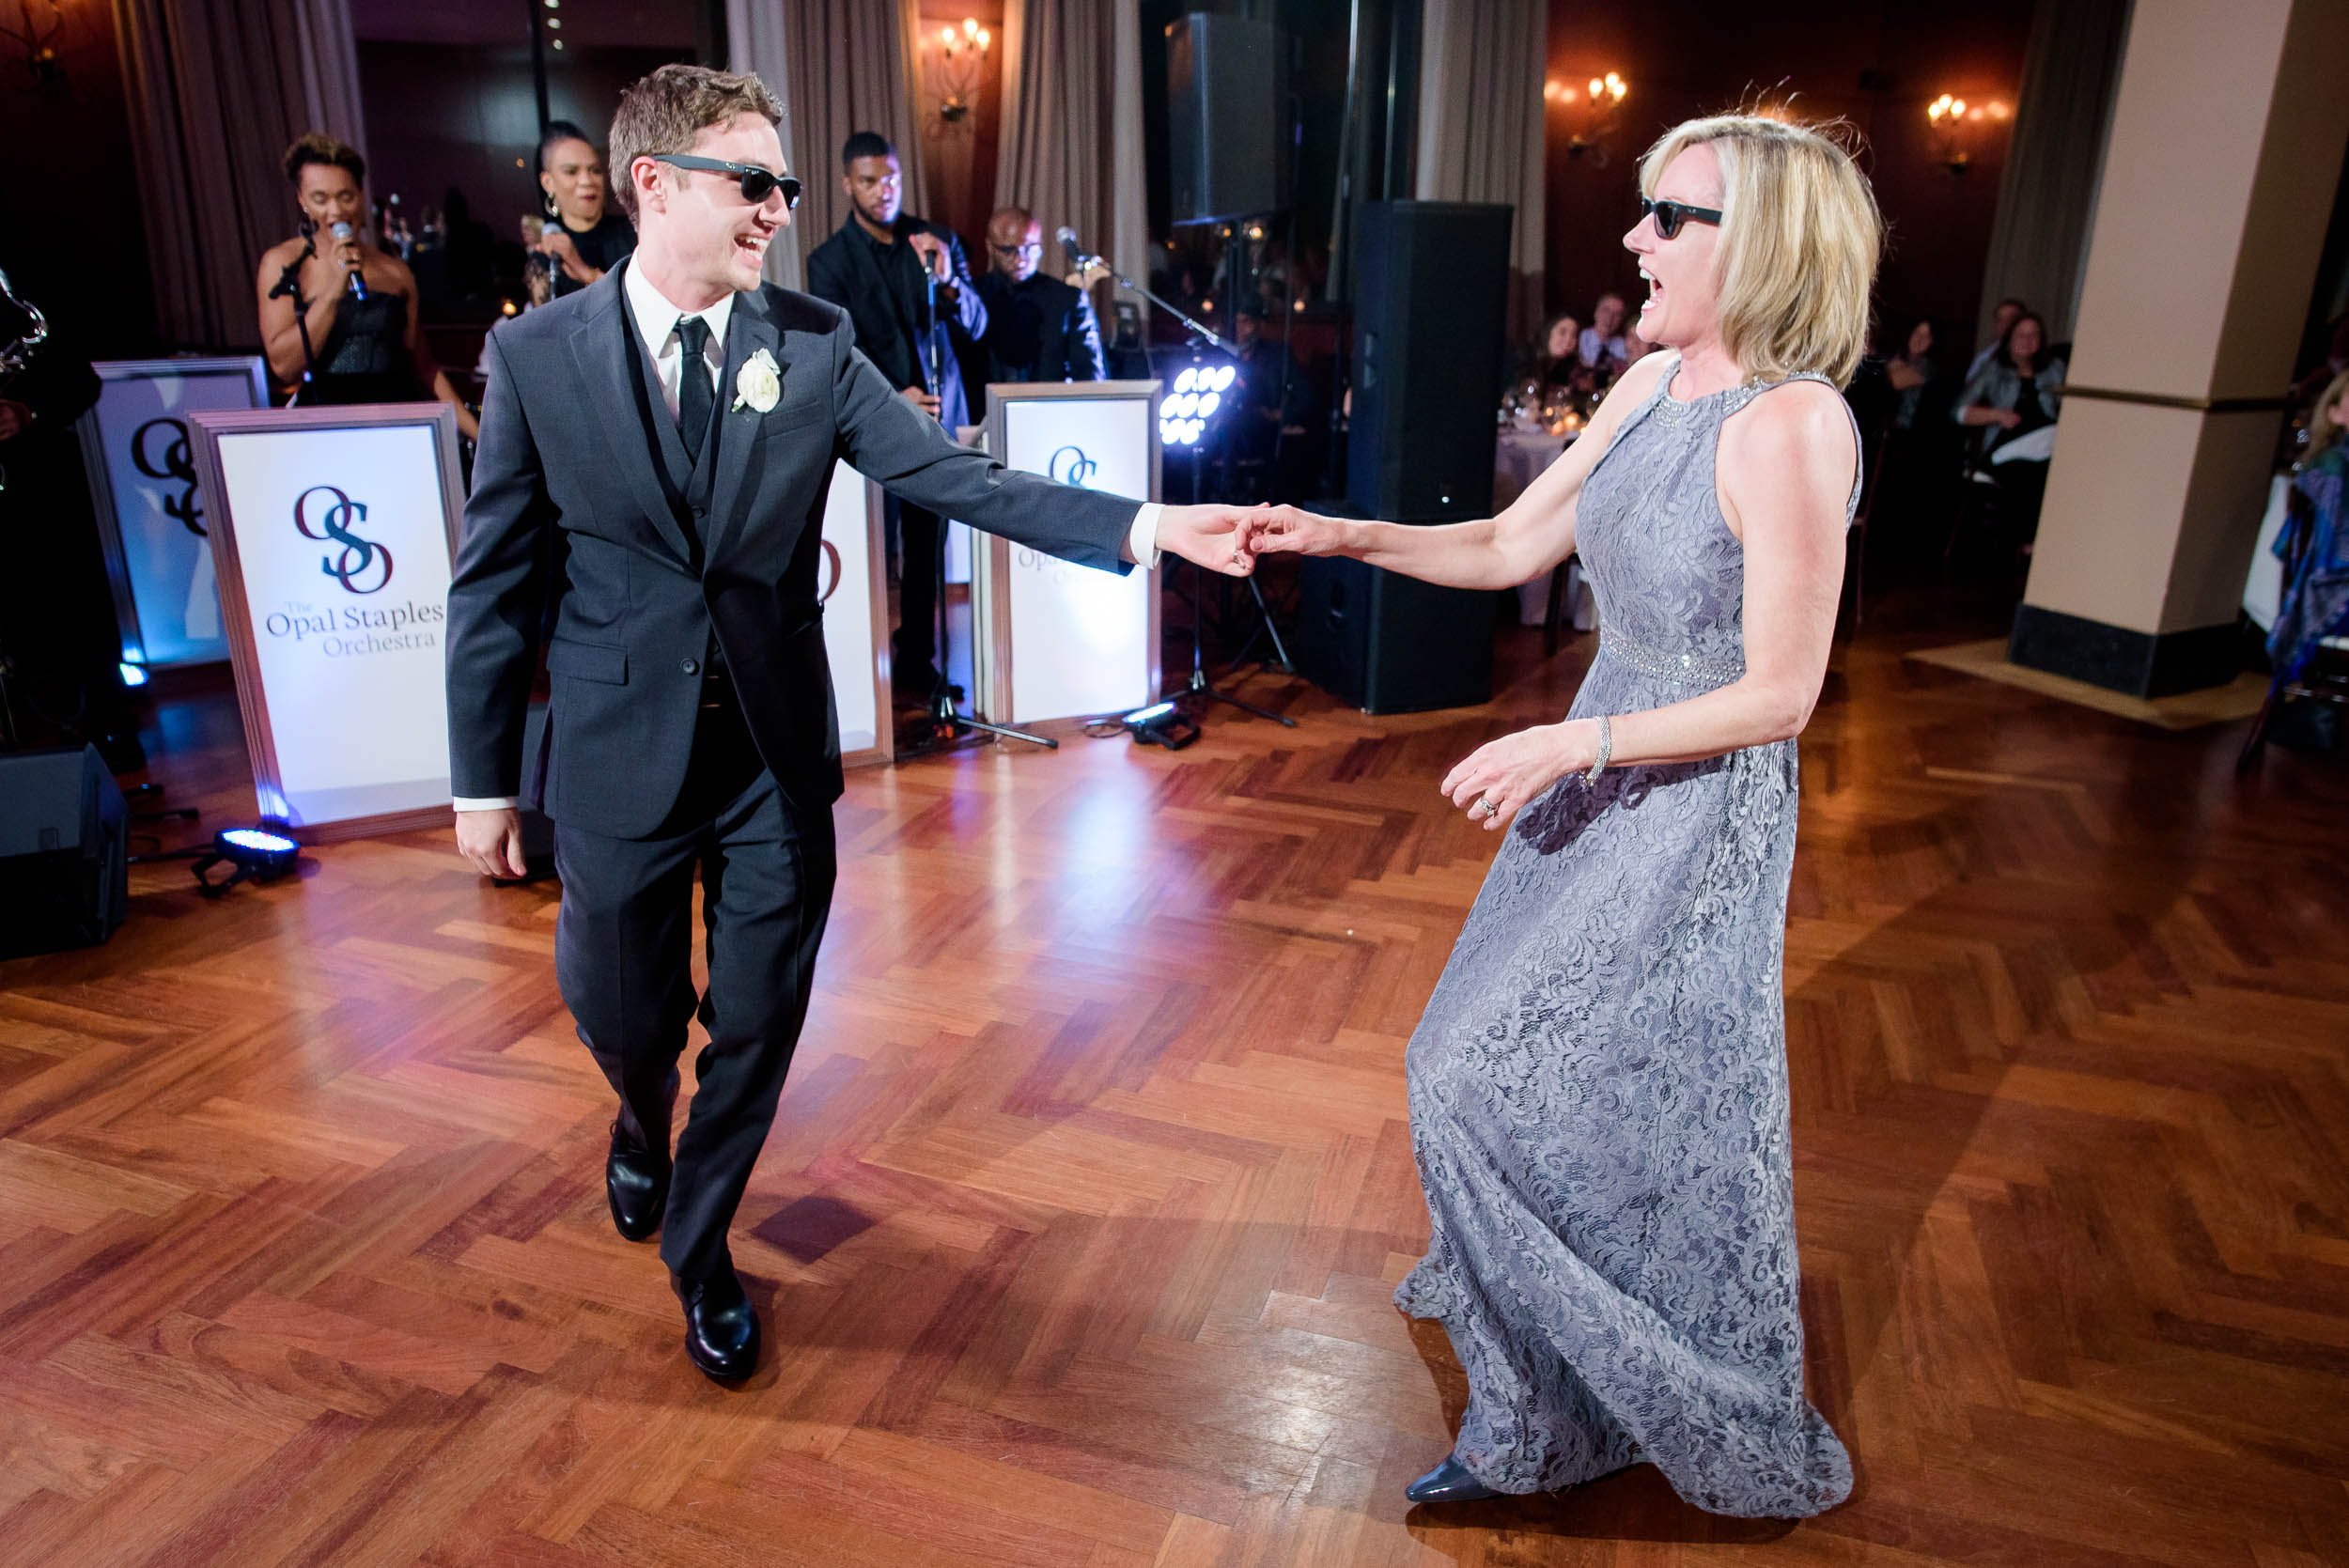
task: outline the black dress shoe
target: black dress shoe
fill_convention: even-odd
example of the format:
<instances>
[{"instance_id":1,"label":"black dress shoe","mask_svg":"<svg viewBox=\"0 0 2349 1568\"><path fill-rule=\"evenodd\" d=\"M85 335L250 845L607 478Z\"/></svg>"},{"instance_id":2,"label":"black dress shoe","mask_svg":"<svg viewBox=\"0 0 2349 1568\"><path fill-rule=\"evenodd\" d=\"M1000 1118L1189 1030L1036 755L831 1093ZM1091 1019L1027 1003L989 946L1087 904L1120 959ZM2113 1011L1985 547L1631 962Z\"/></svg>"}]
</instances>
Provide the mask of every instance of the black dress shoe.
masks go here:
<instances>
[{"instance_id":1,"label":"black dress shoe","mask_svg":"<svg viewBox=\"0 0 2349 1568\"><path fill-rule=\"evenodd\" d=\"M670 1185L671 1164L662 1155L649 1151L625 1136L614 1122L607 1162L607 1195L615 1228L624 1239L642 1242L654 1234L661 1223Z\"/></svg>"},{"instance_id":2,"label":"black dress shoe","mask_svg":"<svg viewBox=\"0 0 2349 1568\"><path fill-rule=\"evenodd\" d=\"M673 1276L673 1282L683 1304L686 1321L685 1350L695 1366L713 1381L735 1384L750 1376L758 1359L760 1330L756 1313L731 1265L723 1265L718 1272L693 1281Z\"/></svg>"},{"instance_id":3,"label":"black dress shoe","mask_svg":"<svg viewBox=\"0 0 2349 1568\"><path fill-rule=\"evenodd\" d=\"M1475 1479L1455 1456L1448 1455L1439 1465L1406 1487L1406 1498L1415 1503L1462 1502L1491 1498L1501 1495Z\"/></svg>"}]
</instances>

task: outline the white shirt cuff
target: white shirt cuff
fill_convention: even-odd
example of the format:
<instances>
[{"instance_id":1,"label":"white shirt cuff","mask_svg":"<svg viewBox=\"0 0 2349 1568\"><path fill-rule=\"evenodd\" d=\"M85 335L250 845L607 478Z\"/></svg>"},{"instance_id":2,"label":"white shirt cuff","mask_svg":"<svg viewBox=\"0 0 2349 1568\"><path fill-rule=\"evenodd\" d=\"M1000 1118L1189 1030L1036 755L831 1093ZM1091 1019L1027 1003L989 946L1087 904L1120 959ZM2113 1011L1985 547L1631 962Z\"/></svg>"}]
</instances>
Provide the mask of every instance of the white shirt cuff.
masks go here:
<instances>
[{"instance_id":1,"label":"white shirt cuff","mask_svg":"<svg viewBox=\"0 0 2349 1568\"><path fill-rule=\"evenodd\" d=\"M1159 564L1159 551L1156 544L1159 520L1162 507L1161 504L1145 502L1140 505L1131 525L1128 539L1128 554L1133 561L1146 569L1156 569Z\"/></svg>"},{"instance_id":2,"label":"white shirt cuff","mask_svg":"<svg viewBox=\"0 0 2349 1568\"><path fill-rule=\"evenodd\" d=\"M455 811L461 813L466 812L515 809L521 804L518 797L501 797L497 798L455 798L452 802Z\"/></svg>"}]
</instances>

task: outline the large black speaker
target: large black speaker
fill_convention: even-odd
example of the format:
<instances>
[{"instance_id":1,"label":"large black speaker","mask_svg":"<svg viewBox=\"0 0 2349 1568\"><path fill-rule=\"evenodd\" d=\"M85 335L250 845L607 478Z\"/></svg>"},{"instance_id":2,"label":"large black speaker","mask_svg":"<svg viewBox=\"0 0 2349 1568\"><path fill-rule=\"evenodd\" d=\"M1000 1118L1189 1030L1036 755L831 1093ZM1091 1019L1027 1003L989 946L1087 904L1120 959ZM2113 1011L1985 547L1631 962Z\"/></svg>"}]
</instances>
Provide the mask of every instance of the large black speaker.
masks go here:
<instances>
[{"instance_id":1,"label":"large black speaker","mask_svg":"<svg viewBox=\"0 0 2349 1568\"><path fill-rule=\"evenodd\" d=\"M127 804L95 746L0 755L0 956L14 956L101 943L110 938L127 912Z\"/></svg>"},{"instance_id":2,"label":"large black speaker","mask_svg":"<svg viewBox=\"0 0 2349 1568\"><path fill-rule=\"evenodd\" d=\"M1284 54L1278 32L1270 23L1227 15L1191 12L1167 26L1170 207L1174 224L1223 221L1270 212L1287 204L1285 123Z\"/></svg>"},{"instance_id":3,"label":"large black speaker","mask_svg":"<svg viewBox=\"0 0 2349 1568\"><path fill-rule=\"evenodd\" d=\"M1376 518L1414 521L1457 520L1486 516L1490 511L1508 292L1508 253L1514 210L1509 206L1423 201L1367 202L1360 209L1356 244L1356 333L1347 457L1347 496Z\"/></svg>"},{"instance_id":4,"label":"large black speaker","mask_svg":"<svg viewBox=\"0 0 2349 1568\"><path fill-rule=\"evenodd\" d=\"M1342 701L1374 715L1479 705L1490 699L1497 600L1491 592L1439 586L1346 557L1309 557L1300 562L1300 616L1297 653L1300 673Z\"/></svg>"}]
</instances>

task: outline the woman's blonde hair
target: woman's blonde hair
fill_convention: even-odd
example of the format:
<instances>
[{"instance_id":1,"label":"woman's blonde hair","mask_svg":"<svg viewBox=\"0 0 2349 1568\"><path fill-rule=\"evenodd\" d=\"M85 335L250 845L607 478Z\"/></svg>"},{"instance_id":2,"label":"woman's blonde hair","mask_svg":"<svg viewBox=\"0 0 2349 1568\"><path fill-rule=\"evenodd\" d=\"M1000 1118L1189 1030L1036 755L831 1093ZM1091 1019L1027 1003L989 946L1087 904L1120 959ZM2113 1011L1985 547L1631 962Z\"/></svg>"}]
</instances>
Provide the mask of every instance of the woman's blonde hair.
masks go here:
<instances>
[{"instance_id":1,"label":"woman's blonde hair","mask_svg":"<svg viewBox=\"0 0 2349 1568\"><path fill-rule=\"evenodd\" d=\"M1701 143L1712 146L1721 170L1723 221L1714 267L1723 345L1735 364L1758 380L1777 380L1797 372L1822 373L1841 387L1850 381L1864 352L1874 279L1885 230L1870 184L1844 148L1812 126L1763 115L1732 114L1686 121L1668 132L1645 155L1640 168L1641 194L1651 198L1663 171L1679 153Z\"/></svg>"},{"instance_id":2,"label":"woman's blonde hair","mask_svg":"<svg viewBox=\"0 0 2349 1568\"><path fill-rule=\"evenodd\" d=\"M2308 431L2308 451L2311 457L2326 450L2341 439L2343 427L2333 421L2330 411L2345 397L2349 397L2349 370L2343 370L2329 382L2317 400L2311 412Z\"/></svg>"}]
</instances>

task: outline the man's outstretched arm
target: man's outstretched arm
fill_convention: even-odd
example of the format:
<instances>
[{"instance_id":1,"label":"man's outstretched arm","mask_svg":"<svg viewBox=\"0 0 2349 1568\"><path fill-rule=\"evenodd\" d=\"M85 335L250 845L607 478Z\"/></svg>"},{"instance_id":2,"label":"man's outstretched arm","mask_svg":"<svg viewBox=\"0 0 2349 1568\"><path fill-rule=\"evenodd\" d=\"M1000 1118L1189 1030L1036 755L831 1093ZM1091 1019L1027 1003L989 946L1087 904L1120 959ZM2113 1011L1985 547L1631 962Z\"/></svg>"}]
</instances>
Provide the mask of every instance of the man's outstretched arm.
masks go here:
<instances>
[{"instance_id":1,"label":"man's outstretched arm","mask_svg":"<svg viewBox=\"0 0 2349 1568\"><path fill-rule=\"evenodd\" d=\"M1252 558L1237 549L1237 526L1250 507L1163 505L1084 489L1006 468L987 455L960 445L897 398L879 370L850 345L845 321L835 335L838 367L835 393L838 425L850 465L909 502L1078 564L1121 572L1132 564L1155 567L1158 551L1170 551L1203 567L1237 577L1249 574Z\"/></svg>"}]
</instances>

